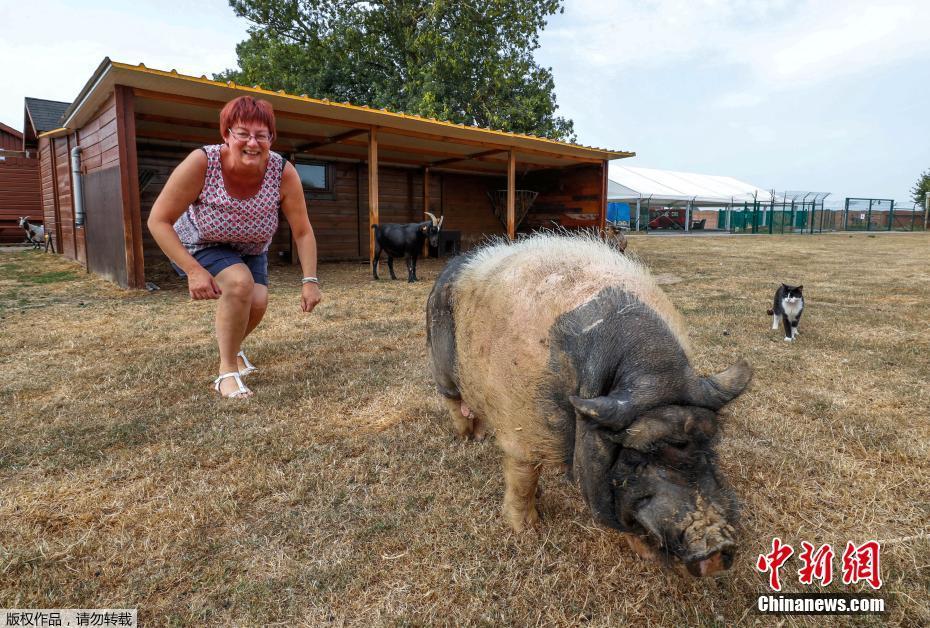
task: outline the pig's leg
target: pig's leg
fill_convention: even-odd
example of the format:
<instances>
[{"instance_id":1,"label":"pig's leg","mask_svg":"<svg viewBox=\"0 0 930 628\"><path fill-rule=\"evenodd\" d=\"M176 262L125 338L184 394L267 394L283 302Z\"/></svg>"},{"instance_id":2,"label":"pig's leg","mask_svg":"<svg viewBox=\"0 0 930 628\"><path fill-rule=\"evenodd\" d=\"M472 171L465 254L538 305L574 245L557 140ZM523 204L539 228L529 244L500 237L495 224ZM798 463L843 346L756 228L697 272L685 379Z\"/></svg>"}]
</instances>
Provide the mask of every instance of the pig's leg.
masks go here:
<instances>
[{"instance_id":1,"label":"pig's leg","mask_svg":"<svg viewBox=\"0 0 930 628\"><path fill-rule=\"evenodd\" d=\"M540 471L538 465L519 460L506 453L504 459L505 493L503 507L504 516L515 532L522 532L527 526L532 527L538 523L540 518L536 506L536 492Z\"/></svg>"},{"instance_id":2,"label":"pig's leg","mask_svg":"<svg viewBox=\"0 0 930 628\"><path fill-rule=\"evenodd\" d=\"M482 441L486 436L486 428L485 423L462 399L452 399L444 397L445 402L452 420L453 428L456 434L463 439L471 438L476 441Z\"/></svg>"},{"instance_id":3,"label":"pig's leg","mask_svg":"<svg viewBox=\"0 0 930 628\"><path fill-rule=\"evenodd\" d=\"M447 407L452 423L454 432L461 438L466 439L472 436L474 427L471 413L467 415L463 413L464 403L461 399L453 399L446 397L442 398Z\"/></svg>"}]
</instances>

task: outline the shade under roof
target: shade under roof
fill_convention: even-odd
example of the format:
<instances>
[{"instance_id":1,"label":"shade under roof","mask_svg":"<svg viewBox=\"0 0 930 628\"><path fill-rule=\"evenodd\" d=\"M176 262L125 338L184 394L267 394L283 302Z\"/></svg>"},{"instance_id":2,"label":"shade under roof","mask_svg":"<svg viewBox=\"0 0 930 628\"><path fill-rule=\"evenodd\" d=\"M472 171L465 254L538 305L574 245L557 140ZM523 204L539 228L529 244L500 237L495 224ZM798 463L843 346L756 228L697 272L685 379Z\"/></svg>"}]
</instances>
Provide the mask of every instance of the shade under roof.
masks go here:
<instances>
[{"instance_id":1,"label":"shade under roof","mask_svg":"<svg viewBox=\"0 0 930 628\"><path fill-rule=\"evenodd\" d=\"M675 204L685 204L689 202L697 206L718 206L756 200L763 202L771 202L771 193L752 184L741 181L732 177L699 174L620 165L613 162L609 169L608 200L626 202L649 199L650 203Z\"/></svg>"}]
</instances>

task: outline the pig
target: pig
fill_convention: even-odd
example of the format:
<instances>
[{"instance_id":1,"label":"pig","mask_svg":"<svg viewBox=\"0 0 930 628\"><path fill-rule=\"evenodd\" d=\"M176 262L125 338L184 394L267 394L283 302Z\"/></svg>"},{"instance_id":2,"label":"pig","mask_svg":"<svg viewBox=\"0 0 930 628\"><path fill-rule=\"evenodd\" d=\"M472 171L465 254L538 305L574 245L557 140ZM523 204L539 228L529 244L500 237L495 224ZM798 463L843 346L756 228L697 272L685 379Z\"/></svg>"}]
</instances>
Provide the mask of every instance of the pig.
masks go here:
<instances>
[{"instance_id":1,"label":"pig","mask_svg":"<svg viewBox=\"0 0 930 628\"><path fill-rule=\"evenodd\" d=\"M691 368L691 348L683 320L644 266L595 235L549 234L489 244L451 261L436 280L427 302L427 342L433 378L459 437L479 439L491 431L502 453L505 484L503 515L517 533L540 522L536 502L540 470L545 466L562 467L578 486L596 521L626 534L628 542L639 554L681 568L698 577L728 570L736 551L737 500L717 466L715 450L719 428L718 411L744 391L753 372L744 359L715 376L702 378Z\"/></svg>"}]
</instances>

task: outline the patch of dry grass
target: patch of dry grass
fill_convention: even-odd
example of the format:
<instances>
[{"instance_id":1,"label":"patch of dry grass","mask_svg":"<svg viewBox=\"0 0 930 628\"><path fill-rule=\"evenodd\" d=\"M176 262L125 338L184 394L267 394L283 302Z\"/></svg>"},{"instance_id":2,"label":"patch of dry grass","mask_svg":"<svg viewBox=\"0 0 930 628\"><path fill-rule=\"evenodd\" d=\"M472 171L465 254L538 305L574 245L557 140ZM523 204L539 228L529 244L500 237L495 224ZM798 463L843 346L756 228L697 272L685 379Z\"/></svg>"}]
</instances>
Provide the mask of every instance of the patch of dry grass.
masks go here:
<instances>
[{"instance_id":1,"label":"patch of dry grass","mask_svg":"<svg viewBox=\"0 0 930 628\"><path fill-rule=\"evenodd\" d=\"M772 623L750 611L767 580L752 565L776 534L799 549L800 540L831 544L839 554L847 540L883 539L882 565L889 624L926 625L930 556L930 328L930 240L924 234L631 239L630 248L666 279L663 286L690 324L699 371L719 370L745 355L756 369L750 391L732 405L721 447L722 465L744 503L742 549L732 573L722 579L694 580L639 560L613 532L595 525L577 491L552 473L544 476L540 508L546 522L538 534L512 535L498 514L503 488L499 454L493 445L455 442L430 380L425 349L424 303L440 263L421 262L421 283L370 281L366 265L322 265L326 299L309 318L299 312L296 268L273 267L270 313L245 348L261 371L248 379L257 396L249 402L220 402L208 387L215 367L211 304L191 303L180 281L158 273L159 293L125 293L54 256L25 251L0 256L0 607L138 607L145 624L436 625L719 625ZM765 312L780 281L804 283L807 302L798 343L784 343ZM789 591L799 591L793 558L783 577ZM786 625L816 623L810 618L787 617ZM829 591L871 591L833 583ZM878 623L874 616L839 623Z\"/></svg>"}]
</instances>

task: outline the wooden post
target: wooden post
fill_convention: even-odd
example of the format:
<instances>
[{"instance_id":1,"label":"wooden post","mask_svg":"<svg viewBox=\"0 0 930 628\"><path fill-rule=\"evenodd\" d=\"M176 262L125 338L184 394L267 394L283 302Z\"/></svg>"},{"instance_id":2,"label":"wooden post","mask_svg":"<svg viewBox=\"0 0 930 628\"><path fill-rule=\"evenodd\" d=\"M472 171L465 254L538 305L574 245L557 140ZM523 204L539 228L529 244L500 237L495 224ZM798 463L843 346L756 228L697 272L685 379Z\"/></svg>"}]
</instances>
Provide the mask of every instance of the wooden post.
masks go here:
<instances>
[{"instance_id":1,"label":"wooden post","mask_svg":"<svg viewBox=\"0 0 930 628\"><path fill-rule=\"evenodd\" d=\"M53 200L53 209L55 221L55 240L58 254L63 255L63 242L62 225L58 184L57 159L54 142L54 138L45 138L50 155L50 163ZM40 174L41 172L41 139L40 142L40 150L39 154L40 162Z\"/></svg>"},{"instance_id":2,"label":"wooden post","mask_svg":"<svg viewBox=\"0 0 930 628\"><path fill-rule=\"evenodd\" d=\"M515 152L511 149L508 154L507 213L507 234L510 240L514 240L516 236L515 209L515 175L516 165Z\"/></svg>"},{"instance_id":3,"label":"wooden post","mask_svg":"<svg viewBox=\"0 0 930 628\"><path fill-rule=\"evenodd\" d=\"M424 167L423 176L423 213L430 211L430 167Z\"/></svg>"},{"instance_id":4,"label":"wooden post","mask_svg":"<svg viewBox=\"0 0 930 628\"><path fill-rule=\"evenodd\" d=\"M297 244L289 224L288 226L289 231L290 249L289 253L291 265L299 265L300 261L297 251ZM288 154L287 160L296 168L296 153L292 152ZM309 203L307 203L308 211L308 218L309 216ZM303 192L306 200L306 191Z\"/></svg>"},{"instance_id":5,"label":"wooden post","mask_svg":"<svg viewBox=\"0 0 930 628\"><path fill-rule=\"evenodd\" d=\"M131 87L116 85L115 90L117 128L123 208L123 221L127 282L129 288L141 289L145 287L141 217L141 208L138 175L134 105L134 94Z\"/></svg>"},{"instance_id":6,"label":"wooden post","mask_svg":"<svg viewBox=\"0 0 930 628\"><path fill-rule=\"evenodd\" d=\"M429 192L430 178L430 169L428 166L423 168L423 218L426 218L425 214L430 211L430 196ZM429 252L429 244L428 240L424 240L422 255L423 258L428 258ZM442 253L441 251L437 251L437 256L441 257Z\"/></svg>"},{"instance_id":7,"label":"wooden post","mask_svg":"<svg viewBox=\"0 0 930 628\"><path fill-rule=\"evenodd\" d=\"M601 168L602 179L601 200L599 204L599 225L601 232L606 228L607 212L608 180L608 160L603 160Z\"/></svg>"},{"instance_id":8,"label":"wooden post","mask_svg":"<svg viewBox=\"0 0 930 628\"><path fill-rule=\"evenodd\" d=\"M379 223L378 162L377 133L376 127L372 127L369 133L368 160L368 184L369 206L370 265L374 263L375 238L374 231L371 227Z\"/></svg>"}]
</instances>

